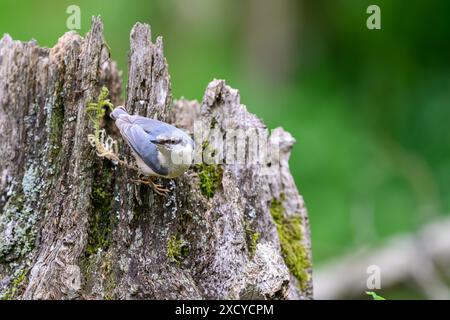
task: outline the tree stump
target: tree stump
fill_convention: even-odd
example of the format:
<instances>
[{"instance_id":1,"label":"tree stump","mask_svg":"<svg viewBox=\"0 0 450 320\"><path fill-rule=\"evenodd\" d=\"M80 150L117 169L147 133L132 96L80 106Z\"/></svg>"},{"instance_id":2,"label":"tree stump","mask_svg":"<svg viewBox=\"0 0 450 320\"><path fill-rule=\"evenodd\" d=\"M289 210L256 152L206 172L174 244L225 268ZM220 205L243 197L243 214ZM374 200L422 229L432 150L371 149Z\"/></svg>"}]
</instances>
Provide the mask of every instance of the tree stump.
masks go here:
<instances>
[{"instance_id":1,"label":"tree stump","mask_svg":"<svg viewBox=\"0 0 450 320\"><path fill-rule=\"evenodd\" d=\"M130 35L129 78L126 92L125 107L129 112L170 122L194 135L197 155L201 160L179 178L159 181L171 190L169 197L161 197L146 186L133 183L134 171L97 155L87 138L93 129L86 113L87 104L96 100L103 85L109 89L111 102L115 105L121 104L121 76L111 58L103 36L103 26L100 18L93 18L91 29L84 38L73 32L66 33L52 49L40 48L35 41L25 42L15 41L7 34L0 41L0 298L9 299L312 299L310 235L306 208L289 171L288 160L295 139L281 128L275 129L267 140L278 149L277 157L265 163L204 163L205 153L215 156L213 147L228 130L267 132L265 124L241 105L238 91L227 86L223 80L214 80L207 86L203 101L172 100L169 75L161 36L152 44L149 25L136 23ZM130 151L118 135L112 120L105 116L101 126L120 143L120 155L131 161ZM200 141L194 132L198 123L205 124ZM252 143L246 143L243 156L252 154Z\"/></svg>"}]
</instances>

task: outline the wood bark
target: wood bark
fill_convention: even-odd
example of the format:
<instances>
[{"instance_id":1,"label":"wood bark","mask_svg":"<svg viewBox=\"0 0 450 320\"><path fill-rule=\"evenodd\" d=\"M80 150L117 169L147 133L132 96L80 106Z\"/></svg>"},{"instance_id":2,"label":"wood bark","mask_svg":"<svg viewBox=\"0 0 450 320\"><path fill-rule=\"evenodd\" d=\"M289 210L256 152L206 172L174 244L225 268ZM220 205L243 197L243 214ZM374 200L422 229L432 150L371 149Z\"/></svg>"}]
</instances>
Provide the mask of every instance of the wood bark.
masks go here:
<instances>
[{"instance_id":1,"label":"wood bark","mask_svg":"<svg viewBox=\"0 0 450 320\"><path fill-rule=\"evenodd\" d=\"M0 42L0 297L8 299L288 299L312 299L310 235L306 208L289 171L288 160L295 139L280 127L271 133L270 142L279 148L279 158L265 164L197 164L179 178L159 181L172 190L168 198L159 196L146 186L133 183L136 172L97 155L87 137L93 130L86 113L86 105L96 100L103 85L109 89L111 101L114 105L121 105L121 75L111 58L103 36L103 26L100 18L93 18L91 29L84 38L73 32L65 33L53 48L40 48L35 41L27 42L14 41L6 34ZM161 36L152 44L149 25L137 23L130 34L129 76L126 91L125 107L129 112L170 122L193 134L197 123L207 124L209 130L202 132L209 144L214 145L213 129L222 136L228 129L266 130L266 125L241 104L238 91L227 86L223 80L214 80L207 87L202 101L172 100L168 66L163 54L163 42ZM102 125L108 134L120 143L119 154L132 163L130 151L117 134L112 120L106 115ZM201 157L205 147L205 139L196 141ZM281 232L293 232L295 243L286 243L290 235ZM247 146L244 154L251 154L251 147ZM292 259L302 264L293 266Z\"/></svg>"}]
</instances>

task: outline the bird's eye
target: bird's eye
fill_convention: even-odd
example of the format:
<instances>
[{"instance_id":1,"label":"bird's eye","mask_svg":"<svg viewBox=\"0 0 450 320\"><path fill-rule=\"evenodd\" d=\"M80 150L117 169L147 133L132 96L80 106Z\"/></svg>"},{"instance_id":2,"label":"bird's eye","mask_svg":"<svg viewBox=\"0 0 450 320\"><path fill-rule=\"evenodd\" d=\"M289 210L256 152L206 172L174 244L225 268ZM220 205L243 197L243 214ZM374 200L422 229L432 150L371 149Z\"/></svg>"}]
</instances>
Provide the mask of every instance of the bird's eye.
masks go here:
<instances>
[{"instance_id":1,"label":"bird's eye","mask_svg":"<svg viewBox=\"0 0 450 320\"><path fill-rule=\"evenodd\" d=\"M174 140L169 138L170 139L165 140L165 144L173 144L174 142Z\"/></svg>"},{"instance_id":2,"label":"bird's eye","mask_svg":"<svg viewBox=\"0 0 450 320\"><path fill-rule=\"evenodd\" d=\"M171 145L179 143L181 140L182 139L168 138L166 139L162 139L154 140L154 144L155 143L162 145Z\"/></svg>"}]
</instances>

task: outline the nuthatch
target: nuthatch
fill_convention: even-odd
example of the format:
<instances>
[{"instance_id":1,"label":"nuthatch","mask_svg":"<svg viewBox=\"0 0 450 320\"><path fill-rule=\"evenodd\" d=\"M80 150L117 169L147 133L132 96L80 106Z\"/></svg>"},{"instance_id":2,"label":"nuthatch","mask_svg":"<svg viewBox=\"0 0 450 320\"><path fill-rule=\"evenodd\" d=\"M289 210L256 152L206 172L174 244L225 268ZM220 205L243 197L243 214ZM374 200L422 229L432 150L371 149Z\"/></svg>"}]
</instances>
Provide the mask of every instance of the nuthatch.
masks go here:
<instances>
[{"instance_id":1,"label":"nuthatch","mask_svg":"<svg viewBox=\"0 0 450 320\"><path fill-rule=\"evenodd\" d=\"M130 115L123 107L119 106L112 111L110 115L119 129L122 136L130 147L140 170L143 175L151 177L155 177L174 178L184 173L190 166L192 161L194 148L194 143L190 136L183 131L169 124L157 120L135 115ZM154 183L151 179L145 180L140 179L134 181L151 185L158 194L165 195L169 190L160 185Z\"/></svg>"}]
</instances>

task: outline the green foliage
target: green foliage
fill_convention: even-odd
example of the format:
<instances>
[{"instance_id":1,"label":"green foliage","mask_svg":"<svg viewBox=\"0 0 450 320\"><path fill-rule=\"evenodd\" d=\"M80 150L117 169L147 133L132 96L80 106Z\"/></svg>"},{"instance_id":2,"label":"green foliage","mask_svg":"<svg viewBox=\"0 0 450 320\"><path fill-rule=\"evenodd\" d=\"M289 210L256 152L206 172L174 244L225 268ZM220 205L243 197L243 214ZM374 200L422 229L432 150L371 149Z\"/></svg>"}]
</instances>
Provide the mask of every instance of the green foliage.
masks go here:
<instances>
[{"instance_id":1,"label":"green foliage","mask_svg":"<svg viewBox=\"0 0 450 320\"><path fill-rule=\"evenodd\" d=\"M189 254L189 249L188 242L183 239L179 237L179 235L175 234L168 239L167 244L167 257L169 261L177 263L178 265L182 262L180 261Z\"/></svg>"},{"instance_id":2,"label":"green foliage","mask_svg":"<svg viewBox=\"0 0 450 320\"><path fill-rule=\"evenodd\" d=\"M221 182L223 174L223 167L217 164L213 164L201 163L202 164L197 164L194 168L198 174L200 181L200 189L203 195L209 198L213 197L217 188L220 187ZM207 139L202 142L202 151L203 153L210 147L210 143ZM208 151L210 152L209 156L214 157L216 152L214 149ZM218 122L213 118L214 127Z\"/></svg>"},{"instance_id":3,"label":"green foliage","mask_svg":"<svg viewBox=\"0 0 450 320\"><path fill-rule=\"evenodd\" d=\"M252 258L254 256L256 249L256 247L260 238L261 234L258 232L253 232L252 234L251 232L250 239L249 252Z\"/></svg>"},{"instance_id":4,"label":"green foliage","mask_svg":"<svg viewBox=\"0 0 450 320\"><path fill-rule=\"evenodd\" d=\"M206 141L203 141L202 146L202 151L206 150L207 149L209 145L209 141L208 140L204 140Z\"/></svg>"},{"instance_id":5,"label":"green foliage","mask_svg":"<svg viewBox=\"0 0 450 320\"><path fill-rule=\"evenodd\" d=\"M92 124L94 128L94 136L98 142L100 138L100 129L102 121L106 113L107 107L111 112L114 106L113 105L108 98L109 94L109 90L104 86L103 86L98 97L97 102L90 102L86 109L89 119Z\"/></svg>"},{"instance_id":6,"label":"green foliage","mask_svg":"<svg viewBox=\"0 0 450 320\"><path fill-rule=\"evenodd\" d=\"M221 184L223 174L223 170L222 166L218 165L201 163L196 165L195 168L198 174L200 181L200 189L203 195L209 198L213 197L217 188L219 188Z\"/></svg>"},{"instance_id":7,"label":"green foliage","mask_svg":"<svg viewBox=\"0 0 450 320\"><path fill-rule=\"evenodd\" d=\"M373 298L373 300L387 300L384 297L380 296L374 292L372 291L368 291L365 293Z\"/></svg>"},{"instance_id":8,"label":"green foliage","mask_svg":"<svg viewBox=\"0 0 450 320\"><path fill-rule=\"evenodd\" d=\"M16 298L21 288L23 283L26 279L27 271L28 270L24 269L18 273L20 274L12 280L7 289L1 296L0 294L0 300L12 300Z\"/></svg>"},{"instance_id":9,"label":"green foliage","mask_svg":"<svg viewBox=\"0 0 450 320\"><path fill-rule=\"evenodd\" d=\"M281 201L276 199L273 199L270 206L270 212L276 225L279 237L281 247L282 255L287 266L291 273L298 279L301 289L305 289L309 277L307 271L307 269L311 267L311 263L305 249L302 244L301 222L300 217L296 216L289 217L285 217L285 211ZM280 198L283 199L283 194Z\"/></svg>"},{"instance_id":10,"label":"green foliage","mask_svg":"<svg viewBox=\"0 0 450 320\"><path fill-rule=\"evenodd\" d=\"M255 231L253 227L252 228L251 223L245 220L244 223L245 230L245 234L248 252L250 258L253 258L256 250L256 247L259 241L261 235L259 232Z\"/></svg>"}]
</instances>

